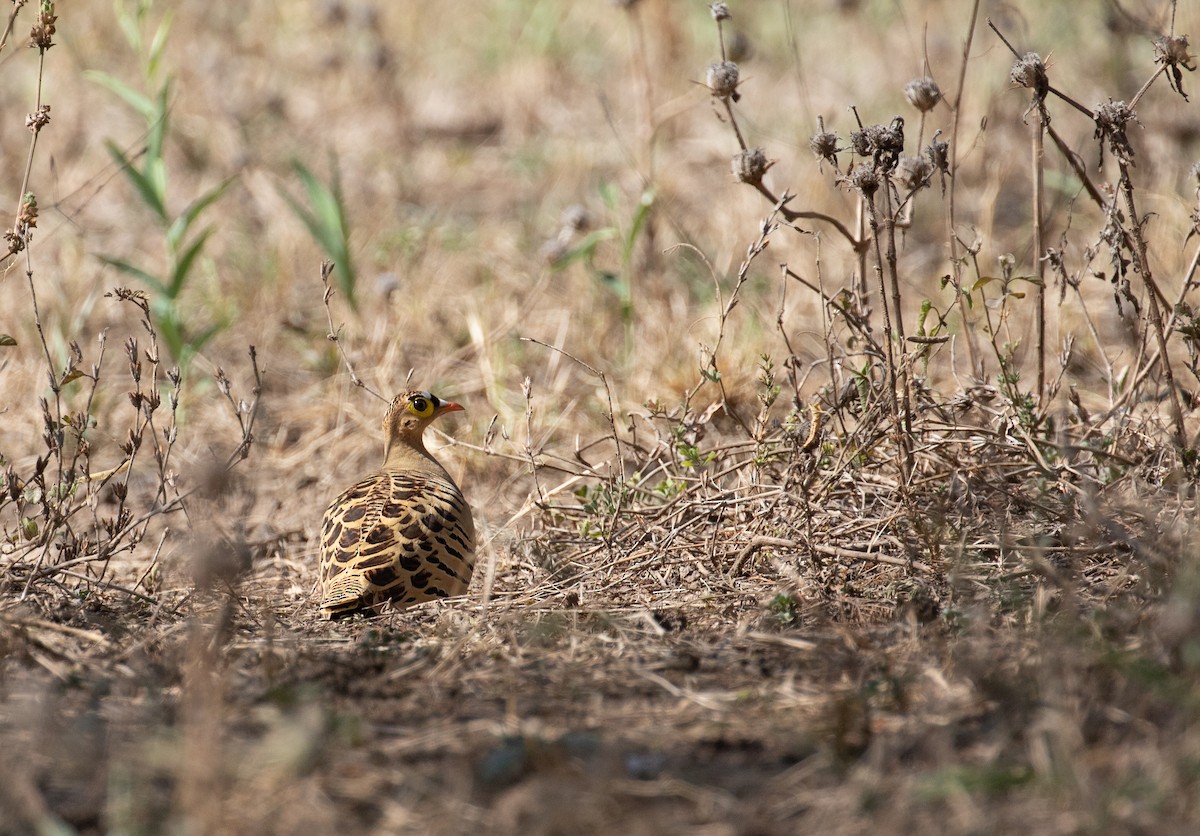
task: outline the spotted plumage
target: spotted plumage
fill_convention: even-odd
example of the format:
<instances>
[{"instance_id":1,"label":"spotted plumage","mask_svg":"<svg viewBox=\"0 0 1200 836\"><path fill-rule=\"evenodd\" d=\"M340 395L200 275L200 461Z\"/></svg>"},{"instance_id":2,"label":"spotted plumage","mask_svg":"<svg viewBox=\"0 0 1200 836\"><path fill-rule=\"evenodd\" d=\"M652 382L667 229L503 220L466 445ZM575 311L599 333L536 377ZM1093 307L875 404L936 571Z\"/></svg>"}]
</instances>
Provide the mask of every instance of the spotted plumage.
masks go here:
<instances>
[{"instance_id":1,"label":"spotted plumage","mask_svg":"<svg viewBox=\"0 0 1200 836\"><path fill-rule=\"evenodd\" d=\"M474 528L470 509L456 483L424 447L422 432L437 416L462 409L461 405L441 400L428 392L409 391L396 396L384 417L385 459L382 470L345 490L330 504L323 519L321 555L322 609L331 617L359 610L373 609L386 600L400 608L431 599L462 594L467 590L474 566Z\"/></svg>"}]
</instances>

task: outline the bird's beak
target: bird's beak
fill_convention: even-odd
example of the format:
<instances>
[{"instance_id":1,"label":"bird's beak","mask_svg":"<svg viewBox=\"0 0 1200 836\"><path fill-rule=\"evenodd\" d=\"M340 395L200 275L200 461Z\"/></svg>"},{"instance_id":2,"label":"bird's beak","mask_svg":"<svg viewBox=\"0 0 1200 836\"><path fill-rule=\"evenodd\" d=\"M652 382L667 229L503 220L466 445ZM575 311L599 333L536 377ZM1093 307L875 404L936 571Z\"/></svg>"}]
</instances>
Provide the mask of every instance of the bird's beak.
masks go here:
<instances>
[{"instance_id":1,"label":"bird's beak","mask_svg":"<svg viewBox=\"0 0 1200 836\"><path fill-rule=\"evenodd\" d=\"M465 408L456 402L442 402L434 415L437 416L447 413L461 411L465 411Z\"/></svg>"}]
</instances>

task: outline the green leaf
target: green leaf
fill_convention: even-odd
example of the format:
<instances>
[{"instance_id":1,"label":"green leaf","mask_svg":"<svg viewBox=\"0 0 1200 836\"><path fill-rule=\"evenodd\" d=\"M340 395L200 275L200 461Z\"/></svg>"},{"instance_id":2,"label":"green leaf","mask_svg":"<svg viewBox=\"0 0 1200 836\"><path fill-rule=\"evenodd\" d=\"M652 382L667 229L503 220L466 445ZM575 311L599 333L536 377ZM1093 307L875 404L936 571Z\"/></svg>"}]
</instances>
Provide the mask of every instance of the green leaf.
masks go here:
<instances>
[{"instance_id":1,"label":"green leaf","mask_svg":"<svg viewBox=\"0 0 1200 836\"><path fill-rule=\"evenodd\" d=\"M142 49L142 39L140 29L141 14L134 15L126 11L123 4L117 3L117 18L127 42L135 52L140 53Z\"/></svg>"},{"instance_id":2,"label":"green leaf","mask_svg":"<svg viewBox=\"0 0 1200 836\"><path fill-rule=\"evenodd\" d=\"M0 347L6 347L18 345L17 341L12 336L5 334L0 334Z\"/></svg>"},{"instance_id":3,"label":"green leaf","mask_svg":"<svg viewBox=\"0 0 1200 836\"><path fill-rule=\"evenodd\" d=\"M63 386L85 376L83 372L77 369L75 369L65 373L60 382L60 386Z\"/></svg>"},{"instance_id":4,"label":"green leaf","mask_svg":"<svg viewBox=\"0 0 1200 836\"><path fill-rule=\"evenodd\" d=\"M155 111L148 119L149 132L147 153L148 159L161 161L168 127L170 84L169 80L160 90L155 103Z\"/></svg>"},{"instance_id":5,"label":"green leaf","mask_svg":"<svg viewBox=\"0 0 1200 836\"><path fill-rule=\"evenodd\" d=\"M991 276L982 276L970 287L971 291L977 291L985 287L992 282L999 281L999 277Z\"/></svg>"},{"instance_id":6,"label":"green leaf","mask_svg":"<svg viewBox=\"0 0 1200 836\"><path fill-rule=\"evenodd\" d=\"M143 174L156 195L156 205L161 207L160 216L164 226L169 222L166 205L167 177L166 161L161 157L151 156L148 151Z\"/></svg>"},{"instance_id":7,"label":"green leaf","mask_svg":"<svg viewBox=\"0 0 1200 836\"><path fill-rule=\"evenodd\" d=\"M141 115L149 123L156 119L156 107L150 98L128 86L114 77L101 71L89 70L83 73L86 78L106 88L117 95Z\"/></svg>"},{"instance_id":8,"label":"green leaf","mask_svg":"<svg viewBox=\"0 0 1200 836\"><path fill-rule=\"evenodd\" d=\"M209 227L199 234L180 256L175 265L169 280L168 293L172 298L176 298L181 294L194 261L201 251L214 229L213 227Z\"/></svg>"},{"instance_id":9,"label":"green leaf","mask_svg":"<svg viewBox=\"0 0 1200 836\"><path fill-rule=\"evenodd\" d=\"M609 227L592 231L585 236L574 246L569 249L559 258L555 260L551 266L551 270L558 271L584 258L591 259L599 243L612 238L618 233L614 227Z\"/></svg>"},{"instance_id":10,"label":"green leaf","mask_svg":"<svg viewBox=\"0 0 1200 836\"><path fill-rule=\"evenodd\" d=\"M605 181L598 186L598 191L602 201L606 207L611 211L615 211L617 207L619 196L616 188L612 183Z\"/></svg>"},{"instance_id":11,"label":"green leaf","mask_svg":"<svg viewBox=\"0 0 1200 836\"><path fill-rule=\"evenodd\" d=\"M646 189L642 194L629 232L626 238L623 256L623 263L629 265L637 240L652 210L655 197L653 189Z\"/></svg>"},{"instance_id":12,"label":"green leaf","mask_svg":"<svg viewBox=\"0 0 1200 836\"><path fill-rule=\"evenodd\" d=\"M101 255L97 257L104 263L140 280L158 293L164 295L168 294L167 286L157 277L134 265L121 259Z\"/></svg>"},{"instance_id":13,"label":"green leaf","mask_svg":"<svg viewBox=\"0 0 1200 836\"><path fill-rule=\"evenodd\" d=\"M215 336L227 327L228 323L224 321L212 324L199 333L189 338L187 345L193 353L198 352Z\"/></svg>"},{"instance_id":14,"label":"green leaf","mask_svg":"<svg viewBox=\"0 0 1200 836\"><path fill-rule=\"evenodd\" d=\"M173 21L174 11L172 10L167 12L157 28L147 52L147 72L150 77L154 77L157 73Z\"/></svg>"},{"instance_id":15,"label":"green leaf","mask_svg":"<svg viewBox=\"0 0 1200 836\"><path fill-rule=\"evenodd\" d=\"M133 166L130 159L109 139L106 144L110 154L121 168L122 172L145 204L157 215L160 221L164 224L168 222L163 196L154 180Z\"/></svg>"},{"instance_id":16,"label":"green leaf","mask_svg":"<svg viewBox=\"0 0 1200 836\"><path fill-rule=\"evenodd\" d=\"M281 195L312 236L335 264L335 277L344 296L353 309L357 311L357 302L355 294L356 280L349 248L349 232L340 187L340 181L335 168L331 187L327 187L300 160L294 160L292 166L303 186L310 205L306 206L283 189L278 189Z\"/></svg>"},{"instance_id":17,"label":"green leaf","mask_svg":"<svg viewBox=\"0 0 1200 836\"><path fill-rule=\"evenodd\" d=\"M175 220L167 231L167 237L171 247L176 250L191 225L201 213L221 197L232 183L236 180L236 176L231 176L206 193L192 201Z\"/></svg>"}]
</instances>

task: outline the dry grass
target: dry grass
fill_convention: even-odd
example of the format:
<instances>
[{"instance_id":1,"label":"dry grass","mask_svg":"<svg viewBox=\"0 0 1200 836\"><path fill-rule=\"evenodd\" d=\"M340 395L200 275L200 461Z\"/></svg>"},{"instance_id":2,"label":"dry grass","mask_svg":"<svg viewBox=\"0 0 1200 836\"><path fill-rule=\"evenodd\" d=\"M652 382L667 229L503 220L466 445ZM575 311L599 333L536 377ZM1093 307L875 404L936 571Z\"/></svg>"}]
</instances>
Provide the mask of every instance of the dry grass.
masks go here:
<instances>
[{"instance_id":1,"label":"dry grass","mask_svg":"<svg viewBox=\"0 0 1200 836\"><path fill-rule=\"evenodd\" d=\"M735 4L719 30L704 3L372 4L177 4L158 69L133 53L106 3L60 9L51 51L25 48L36 10L24 7L0 56L0 144L18 248L3 262L0 371L0 832L863 832L1185 832L1197 822L1200 565L1196 536L1197 361L1195 111L1150 41L1172 27L1169 3L983 6L964 65L970 4ZM320 620L314 600L316 520L334 492L378 462L380 401L409 381L469 406L437 454L465 487L483 536L479 571L468 600L335 624ZM163 233L103 143L108 138L139 166L153 157L153 124L83 72L96 69L145 94L170 77L166 215L230 179L189 235L213 229L176 299L108 265L120 259L158 276L174 262ZM294 160L344 196L358 313L343 286L322 304L322 249L284 195L305 201ZM1055 89L1086 108L1135 101L1137 121L1097 123L1054 92L1037 108L1040 66ZM897 162L888 144L900 113L906 154L951 141L947 172ZM947 97L923 117L905 99L904 84L929 74ZM162 328L176 314L198 351L172 358ZM809 149L819 119L836 136L836 160L817 161ZM27 158L38 223L17 220ZM740 66L736 89L705 69L723 53ZM32 149L23 119L40 101L52 107ZM1013 77L1013 54L984 18L1016 48L1042 55ZM1173 31L1195 33L1200 17L1181 7ZM1184 93L1193 94L1192 58L1177 63ZM164 14L153 6L140 25L148 41Z\"/></svg>"}]
</instances>

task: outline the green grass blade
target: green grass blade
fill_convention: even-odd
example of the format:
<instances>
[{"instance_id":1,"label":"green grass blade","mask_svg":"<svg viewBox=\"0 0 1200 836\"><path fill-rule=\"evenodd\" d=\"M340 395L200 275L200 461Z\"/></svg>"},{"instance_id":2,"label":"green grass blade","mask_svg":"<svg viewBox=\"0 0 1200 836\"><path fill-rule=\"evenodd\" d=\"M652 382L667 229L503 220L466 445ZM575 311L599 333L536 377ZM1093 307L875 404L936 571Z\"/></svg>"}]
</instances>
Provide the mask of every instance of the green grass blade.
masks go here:
<instances>
[{"instance_id":1,"label":"green grass blade","mask_svg":"<svg viewBox=\"0 0 1200 836\"><path fill-rule=\"evenodd\" d=\"M165 295L168 293L167 287L159 278L136 266L121 259L100 255L98 258L104 263L128 275L135 277L147 285L157 293Z\"/></svg>"},{"instance_id":2,"label":"green grass blade","mask_svg":"<svg viewBox=\"0 0 1200 836\"><path fill-rule=\"evenodd\" d=\"M175 220L167 231L168 242L173 249L177 249L184 238L190 227L201 213L216 201L221 198L231 184L236 180L236 176L231 176L204 194L192 201Z\"/></svg>"},{"instance_id":3,"label":"green grass blade","mask_svg":"<svg viewBox=\"0 0 1200 836\"><path fill-rule=\"evenodd\" d=\"M84 71L84 77L104 87L119 97L146 119L148 123L153 121L156 117L155 105L150 98L132 88L110 75L101 71L93 70Z\"/></svg>"},{"instance_id":4,"label":"green grass blade","mask_svg":"<svg viewBox=\"0 0 1200 836\"><path fill-rule=\"evenodd\" d=\"M121 168L122 172L142 200L155 214L164 225L168 222L163 194L160 189L166 187L162 185L165 175L165 171L162 177L158 178L151 177L139 170L133 165L131 160L117 145L110 140L105 143L110 155Z\"/></svg>"}]
</instances>

